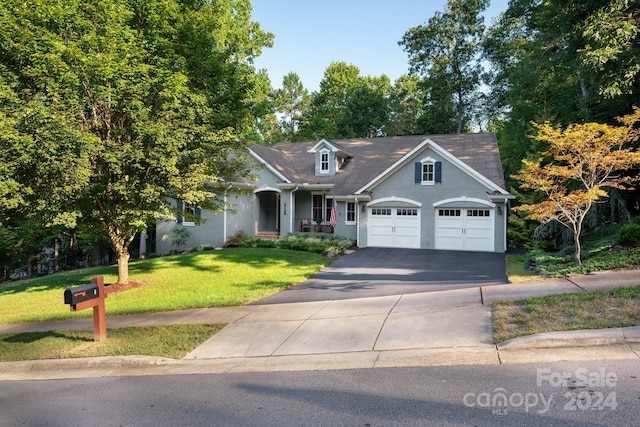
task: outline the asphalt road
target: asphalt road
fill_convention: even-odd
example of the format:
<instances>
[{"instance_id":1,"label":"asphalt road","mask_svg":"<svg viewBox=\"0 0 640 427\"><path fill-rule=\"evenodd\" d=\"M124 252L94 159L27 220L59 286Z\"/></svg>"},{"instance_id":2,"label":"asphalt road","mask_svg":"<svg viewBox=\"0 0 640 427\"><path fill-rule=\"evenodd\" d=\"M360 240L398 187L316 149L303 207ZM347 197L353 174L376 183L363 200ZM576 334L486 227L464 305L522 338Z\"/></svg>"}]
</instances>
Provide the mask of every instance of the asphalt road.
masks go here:
<instances>
[{"instance_id":1,"label":"asphalt road","mask_svg":"<svg viewBox=\"0 0 640 427\"><path fill-rule=\"evenodd\" d=\"M429 292L508 283L505 254L480 252L442 251L418 249L362 248L337 260L317 274L300 284L288 288L276 294L255 302L255 304L267 304L346 299Z\"/></svg>"},{"instance_id":2,"label":"asphalt road","mask_svg":"<svg viewBox=\"0 0 640 427\"><path fill-rule=\"evenodd\" d=\"M640 359L629 360L500 365L261 373L202 375L121 377L44 381L0 382L0 426L59 426L279 426L493 426L637 426L640 407Z\"/></svg>"}]
</instances>

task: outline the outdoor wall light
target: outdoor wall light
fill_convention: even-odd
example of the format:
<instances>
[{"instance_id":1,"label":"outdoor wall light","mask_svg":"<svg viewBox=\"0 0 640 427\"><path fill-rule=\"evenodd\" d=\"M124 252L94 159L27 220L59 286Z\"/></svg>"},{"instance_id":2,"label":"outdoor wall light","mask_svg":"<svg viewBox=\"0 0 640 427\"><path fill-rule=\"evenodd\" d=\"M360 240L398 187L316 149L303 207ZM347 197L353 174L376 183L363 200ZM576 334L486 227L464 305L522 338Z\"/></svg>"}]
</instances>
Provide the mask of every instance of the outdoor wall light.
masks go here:
<instances>
[{"instance_id":1,"label":"outdoor wall light","mask_svg":"<svg viewBox=\"0 0 640 427\"><path fill-rule=\"evenodd\" d=\"M502 209L500 205L499 207L498 205L497 210L498 215L502 215L503 211L502 213Z\"/></svg>"},{"instance_id":2,"label":"outdoor wall light","mask_svg":"<svg viewBox=\"0 0 640 427\"><path fill-rule=\"evenodd\" d=\"M361 212L364 213L365 213L366 209L366 207L363 203L363 205L361 205Z\"/></svg>"},{"instance_id":3,"label":"outdoor wall light","mask_svg":"<svg viewBox=\"0 0 640 427\"><path fill-rule=\"evenodd\" d=\"M287 204L288 203L284 202L283 207L283 214L286 215L287 215Z\"/></svg>"}]
</instances>

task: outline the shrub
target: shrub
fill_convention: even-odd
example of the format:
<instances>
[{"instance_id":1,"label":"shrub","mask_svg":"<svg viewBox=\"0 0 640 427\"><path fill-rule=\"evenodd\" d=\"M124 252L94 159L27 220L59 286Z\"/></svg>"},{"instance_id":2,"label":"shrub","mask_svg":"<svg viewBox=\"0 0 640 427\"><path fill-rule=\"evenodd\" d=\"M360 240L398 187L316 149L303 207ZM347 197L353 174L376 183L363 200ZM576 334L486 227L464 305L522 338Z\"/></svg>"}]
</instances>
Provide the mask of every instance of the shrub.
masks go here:
<instances>
[{"instance_id":1,"label":"shrub","mask_svg":"<svg viewBox=\"0 0 640 427\"><path fill-rule=\"evenodd\" d=\"M283 237L278 240L272 240L249 237L245 238L239 246L244 247L277 248L312 252L315 253L323 253L329 251L339 254L343 254L347 249L354 244L351 240L339 237L329 236L318 236L294 233Z\"/></svg>"},{"instance_id":2,"label":"shrub","mask_svg":"<svg viewBox=\"0 0 640 427\"><path fill-rule=\"evenodd\" d=\"M243 242L247 239L248 239L248 236L244 231L240 230L239 231L235 233L235 234L228 238L224 245L226 247L237 247L241 246Z\"/></svg>"},{"instance_id":3,"label":"shrub","mask_svg":"<svg viewBox=\"0 0 640 427\"><path fill-rule=\"evenodd\" d=\"M636 246L640 244L640 224L633 222L622 225L618 232L618 243L623 246L631 247L632 246Z\"/></svg>"},{"instance_id":4,"label":"shrub","mask_svg":"<svg viewBox=\"0 0 640 427\"><path fill-rule=\"evenodd\" d=\"M171 232L163 236L161 240L169 241L170 245L175 246L183 246L187 244L191 236L191 232L185 228L178 226L174 226L171 231Z\"/></svg>"},{"instance_id":5,"label":"shrub","mask_svg":"<svg viewBox=\"0 0 640 427\"><path fill-rule=\"evenodd\" d=\"M248 237L242 241L239 246L241 247L264 248L273 248L278 247L275 240L256 238L258 237Z\"/></svg>"}]
</instances>

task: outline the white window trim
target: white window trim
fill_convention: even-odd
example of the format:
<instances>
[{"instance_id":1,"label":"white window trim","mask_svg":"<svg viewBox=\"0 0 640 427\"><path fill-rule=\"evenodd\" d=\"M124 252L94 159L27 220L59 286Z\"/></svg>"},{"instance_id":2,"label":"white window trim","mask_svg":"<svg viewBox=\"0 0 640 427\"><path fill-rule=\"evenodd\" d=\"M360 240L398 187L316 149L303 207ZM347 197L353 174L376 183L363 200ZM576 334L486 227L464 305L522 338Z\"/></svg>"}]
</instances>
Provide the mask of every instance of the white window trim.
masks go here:
<instances>
[{"instance_id":1,"label":"white window trim","mask_svg":"<svg viewBox=\"0 0 640 427\"><path fill-rule=\"evenodd\" d=\"M323 149L319 152L320 160L320 173L325 174L329 174L330 172L330 163L331 159L330 152L328 149ZM323 162L323 156L325 156L325 154L327 158L326 165L326 169L322 168L325 164L325 162Z\"/></svg>"},{"instance_id":2,"label":"white window trim","mask_svg":"<svg viewBox=\"0 0 640 427\"><path fill-rule=\"evenodd\" d=\"M195 212L196 208L192 206L188 203L182 201L182 211L181 215L178 216L182 218L183 219L177 218L177 223L182 226L185 227L195 227L195 224L196 225L194 221L185 221L186 215L184 213L191 209L191 213L195 214Z\"/></svg>"},{"instance_id":3,"label":"white window trim","mask_svg":"<svg viewBox=\"0 0 640 427\"><path fill-rule=\"evenodd\" d=\"M421 160L420 159L421 167L421 185L435 185L435 168L436 160L430 157L427 157ZM427 165L431 165L432 167L432 180L423 180L424 176L424 166Z\"/></svg>"},{"instance_id":4,"label":"white window trim","mask_svg":"<svg viewBox=\"0 0 640 427\"><path fill-rule=\"evenodd\" d=\"M354 202L345 202L345 225L356 225L357 223L357 204ZM354 219L353 221L349 221L347 220L349 211L348 212L348 207L349 203L353 204L353 213Z\"/></svg>"},{"instance_id":5,"label":"white window trim","mask_svg":"<svg viewBox=\"0 0 640 427\"><path fill-rule=\"evenodd\" d=\"M316 219L313 215L314 209L313 200L314 196L322 196L322 216L318 218L320 218L323 224L329 220L329 218L325 218L325 217L328 207L328 201L326 197L326 194L322 192L312 192L311 203L311 220L314 225L316 223Z\"/></svg>"}]
</instances>

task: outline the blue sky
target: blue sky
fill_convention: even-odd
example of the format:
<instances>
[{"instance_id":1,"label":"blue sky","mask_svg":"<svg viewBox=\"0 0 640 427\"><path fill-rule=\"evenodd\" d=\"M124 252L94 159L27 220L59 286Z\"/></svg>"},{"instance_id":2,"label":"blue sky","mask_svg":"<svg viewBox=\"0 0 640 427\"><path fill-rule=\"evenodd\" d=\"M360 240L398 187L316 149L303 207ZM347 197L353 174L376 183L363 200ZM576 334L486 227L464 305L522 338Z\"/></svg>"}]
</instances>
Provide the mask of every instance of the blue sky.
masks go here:
<instances>
[{"instance_id":1,"label":"blue sky","mask_svg":"<svg viewBox=\"0 0 640 427\"><path fill-rule=\"evenodd\" d=\"M304 85L310 92L317 91L324 72L332 61L342 61L359 67L361 76L379 76L385 73L393 81L401 75L408 73L408 56L397 43L409 28L423 24L437 11L443 11L447 0L253 0L253 20L259 22L262 29L275 34L274 47L265 49L255 62L256 67L267 69L273 88L281 88L283 76L292 71L299 75ZM494 16L507 9L508 0L491 0L491 4L484 14L487 25Z\"/></svg>"}]
</instances>

